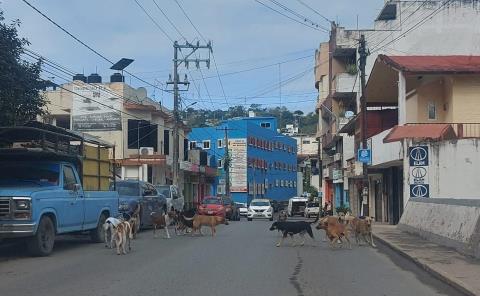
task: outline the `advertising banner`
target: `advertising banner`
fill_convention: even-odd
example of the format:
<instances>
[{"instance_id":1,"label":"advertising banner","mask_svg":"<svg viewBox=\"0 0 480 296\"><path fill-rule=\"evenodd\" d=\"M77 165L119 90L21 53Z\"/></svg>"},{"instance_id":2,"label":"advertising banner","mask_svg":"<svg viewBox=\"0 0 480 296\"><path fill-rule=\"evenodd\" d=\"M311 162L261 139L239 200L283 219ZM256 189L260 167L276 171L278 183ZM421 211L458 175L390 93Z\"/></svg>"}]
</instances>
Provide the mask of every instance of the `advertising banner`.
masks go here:
<instances>
[{"instance_id":1,"label":"advertising banner","mask_svg":"<svg viewBox=\"0 0 480 296\"><path fill-rule=\"evenodd\" d=\"M231 162L230 160L230 192L247 192L248 188L247 187L247 144L246 139L230 139L228 145Z\"/></svg>"}]
</instances>

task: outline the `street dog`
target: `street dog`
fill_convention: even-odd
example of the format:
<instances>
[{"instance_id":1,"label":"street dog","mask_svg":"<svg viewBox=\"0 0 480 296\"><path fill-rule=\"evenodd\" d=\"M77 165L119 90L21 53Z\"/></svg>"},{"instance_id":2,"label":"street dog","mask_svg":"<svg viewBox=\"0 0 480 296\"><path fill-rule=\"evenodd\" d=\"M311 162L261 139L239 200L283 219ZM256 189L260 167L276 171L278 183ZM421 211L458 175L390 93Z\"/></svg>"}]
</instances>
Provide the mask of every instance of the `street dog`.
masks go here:
<instances>
[{"instance_id":1,"label":"street dog","mask_svg":"<svg viewBox=\"0 0 480 296\"><path fill-rule=\"evenodd\" d=\"M132 230L133 239L135 239L137 234L140 229L141 225L139 224L140 222L140 214L141 206L142 205L138 204L131 216L128 220L131 226Z\"/></svg>"},{"instance_id":2,"label":"street dog","mask_svg":"<svg viewBox=\"0 0 480 296\"><path fill-rule=\"evenodd\" d=\"M195 214L193 211L185 211L177 213L176 217L177 221L175 230L177 234L178 235L183 232L183 234L188 233L188 229L193 229L193 222Z\"/></svg>"},{"instance_id":3,"label":"street dog","mask_svg":"<svg viewBox=\"0 0 480 296\"><path fill-rule=\"evenodd\" d=\"M315 221L311 222L301 221L278 221L273 223L269 229L270 231L277 230L282 232L282 236L280 241L275 246L280 247L287 236L290 235L292 242L292 246L295 246L296 244L294 237L295 234L299 234L303 240L300 245L303 246L305 242L305 232L314 240L314 236L312 231L311 224L318 222L318 216Z\"/></svg>"},{"instance_id":4,"label":"street dog","mask_svg":"<svg viewBox=\"0 0 480 296\"><path fill-rule=\"evenodd\" d=\"M123 254L127 254L126 248L128 243L128 250L131 251L131 245L132 233L132 229L128 221L121 221L115 228L115 242L117 251L117 255Z\"/></svg>"},{"instance_id":5,"label":"street dog","mask_svg":"<svg viewBox=\"0 0 480 296\"><path fill-rule=\"evenodd\" d=\"M122 222L123 220L118 219L113 217L108 217L103 225L104 237L105 247L110 249L113 248L114 243L115 239L115 230L116 226Z\"/></svg>"},{"instance_id":6,"label":"street dog","mask_svg":"<svg viewBox=\"0 0 480 296\"><path fill-rule=\"evenodd\" d=\"M373 247L375 248L376 246L373 241L372 227L372 223L374 219L373 217L365 217L361 216L363 217L355 217L351 222L352 231L354 232L356 241L357 244L360 245L360 238L363 238L367 244L369 244Z\"/></svg>"},{"instance_id":7,"label":"street dog","mask_svg":"<svg viewBox=\"0 0 480 296\"><path fill-rule=\"evenodd\" d=\"M202 230L202 226L209 226L211 230L211 234L213 238L216 234L216 226L220 224L223 224L228 225L228 221L224 217L216 216L198 215L196 214L193 218L192 231L192 235L194 235L198 230L201 236L202 234L203 236Z\"/></svg>"},{"instance_id":8,"label":"street dog","mask_svg":"<svg viewBox=\"0 0 480 296\"><path fill-rule=\"evenodd\" d=\"M348 237L349 234L348 225L342 223L340 218L331 216L327 216L320 219L318 225L317 223L316 229L321 229L325 230L327 238L330 240L330 247L335 248L337 243L344 243L344 238L347 243L348 248L351 248L351 243Z\"/></svg>"},{"instance_id":9,"label":"street dog","mask_svg":"<svg viewBox=\"0 0 480 296\"><path fill-rule=\"evenodd\" d=\"M278 217L278 221L281 222L285 222L287 219L287 212L285 210L281 210L279 213Z\"/></svg>"},{"instance_id":10,"label":"street dog","mask_svg":"<svg viewBox=\"0 0 480 296\"><path fill-rule=\"evenodd\" d=\"M170 235L168 229L169 224L170 226L170 217L169 213L165 214L158 212L151 212L150 216L152 220L153 228L153 232L154 238L157 238L156 233L157 228L162 229L164 229L166 234L166 238L170 239Z\"/></svg>"}]
</instances>

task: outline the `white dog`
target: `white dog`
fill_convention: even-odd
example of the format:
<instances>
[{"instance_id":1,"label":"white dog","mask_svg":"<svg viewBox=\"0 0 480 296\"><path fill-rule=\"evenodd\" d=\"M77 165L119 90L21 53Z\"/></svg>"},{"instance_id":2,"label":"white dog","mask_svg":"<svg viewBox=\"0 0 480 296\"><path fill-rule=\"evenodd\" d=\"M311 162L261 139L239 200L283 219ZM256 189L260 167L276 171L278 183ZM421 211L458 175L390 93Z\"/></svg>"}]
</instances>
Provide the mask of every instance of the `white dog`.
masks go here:
<instances>
[{"instance_id":1,"label":"white dog","mask_svg":"<svg viewBox=\"0 0 480 296\"><path fill-rule=\"evenodd\" d=\"M109 217L105 222L103 225L104 234L105 246L107 248L112 248L114 247L115 239L115 229L123 220L118 219L113 217ZM110 234L110 239L109 237Z\"/></svg>"}]
</instances>

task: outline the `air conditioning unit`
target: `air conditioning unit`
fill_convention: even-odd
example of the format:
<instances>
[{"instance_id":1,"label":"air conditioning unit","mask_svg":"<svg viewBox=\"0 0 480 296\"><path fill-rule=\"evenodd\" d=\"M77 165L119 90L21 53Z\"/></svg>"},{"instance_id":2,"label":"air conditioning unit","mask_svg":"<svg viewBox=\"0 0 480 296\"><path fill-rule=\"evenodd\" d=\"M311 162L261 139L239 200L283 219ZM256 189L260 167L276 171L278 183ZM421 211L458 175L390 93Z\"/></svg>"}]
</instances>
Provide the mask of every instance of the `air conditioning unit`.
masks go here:
<instances>
[{"instance_id":1,"label":"air conditioning unit","mask_svg":"<svg viewBox=\"0 0 480 296\"><path fill-rule=\"evenodd\" d=\"M341 153L335 153L333 157L334 161L340 161L341 159Z\"/></svg>"},{"instance_id":2,"label":"air conditioning unit","mask_svg":"<svg viewBox=\"0 0 480 296\"><path fill-rule=\"evenodd\" d=\"M154 153L154 148L152 147L140 147L139 152L140 150L140 155L153 155Z\"/></svg>"}]
</instances>

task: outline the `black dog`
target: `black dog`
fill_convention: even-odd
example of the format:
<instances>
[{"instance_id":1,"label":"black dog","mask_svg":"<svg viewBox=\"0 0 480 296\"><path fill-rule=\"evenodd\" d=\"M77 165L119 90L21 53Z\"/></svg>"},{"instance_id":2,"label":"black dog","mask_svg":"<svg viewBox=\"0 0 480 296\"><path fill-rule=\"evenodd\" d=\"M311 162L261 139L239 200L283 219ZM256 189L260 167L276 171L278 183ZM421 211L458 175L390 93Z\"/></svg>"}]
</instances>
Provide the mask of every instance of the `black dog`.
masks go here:
<instances>
[{"instance_id":1,"label":"black dog","mask_svg":"<svg viewBox=\"0 0 480 296\"><path fill-rule=\"evenodd\" d=\"M303 240L301 243L302 247L306 241L304 236L306 232L313 240L314 238L312 230L311 224L315 223L319 220L318 216L315 221L311 222L301 221L291 221L279 222L281 221L274 222L270 228L270 231L277 230L282 232L282 237L280 241L275 245L279 248L284 240L289 234L293 242L292 246L296 245L295 241L293 237L295 234L299 234Z\"/></svg>"},{"instance_id":2,"label":"black dog","mask_svg":"<svg viewBox=\"0 0 480 296\"><path fill-rule=\"evenodd\" d=\"M176 218L176 227L175 229L179 231L187 232L188 228L192 229L193 227L193 218L195 215L195 210L187 210L189 211L184 211L177 213Z\"/></svg>"}]
</instances>

